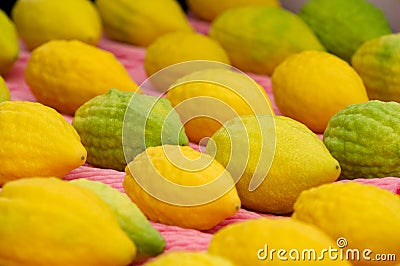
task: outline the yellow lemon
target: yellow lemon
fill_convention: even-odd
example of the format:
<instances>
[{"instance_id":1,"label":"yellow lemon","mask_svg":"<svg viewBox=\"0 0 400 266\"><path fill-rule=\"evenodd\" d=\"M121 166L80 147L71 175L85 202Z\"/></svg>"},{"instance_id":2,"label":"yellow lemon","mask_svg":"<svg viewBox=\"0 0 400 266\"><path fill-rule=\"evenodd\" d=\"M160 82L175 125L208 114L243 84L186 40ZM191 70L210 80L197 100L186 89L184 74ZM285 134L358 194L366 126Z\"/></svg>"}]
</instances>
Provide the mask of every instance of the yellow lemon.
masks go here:
<instances>
[{"instance_id":1,"label":"yellow lemon","mask_svg":"<svg viewBox=\"0 0 400 266\"><path fill-rule=\"evenodd\" d=\"M304 51L288 58L277 67L272 76L272 87L275 101L277 106L283 115L290 117L303 123L313 131L321 134L325 129L330 118L339 111L351 104L364 102L368 101L366 89L360 77L354 69L345 61L336 56L326 52L316 51Z\"/></svg>"},{"instance_id":2,"label":"yellow lemon","mask_svg":"<svg viewBox=\"0 0 400 266\"><path fill-rule=\"evenodd\" d=\"M163 35L155 40L146 50L146 54L144 62L144 66L147 74L149 76L164 68L174 64L192 60L209 60L229 64L230 62L226 53L219 43L207 36L198 33L186 32L175 32Z\"/></svg>"},{"instance_id":3,"label":"yellow lemon","mask_svg":"<svg viewBox=\"0 0 400 266\"><path fill-rule=\"evenodd\" d=\"M189 32L193 31L183 11L177 1L173 0L137 0L133 1L129 0L96 0L95 2L102 18L105 32L109 38L120 41L140 46L147 46L160 36L168 32L181 31Z\"/></svg>"},{"instance_id":4,"label":"yellow lemon","mask_svg":"<svg viewBox=\"0 0 400 266\"><path fill-rule=\"evenodd\" d=\"M69 41L63 40L53 40L42 45L32 52L27 64L25 72L25 79L32 92L39 102L54 108L60 112L68 114L73 114L83 104L95 96L101 95L107 92L112 88L124 91L135 91L138 87L135 82L131 79L127 71L112 53L84 43L76 40Z\"/></svg>"},{"instance_id":5,"label":"yellow lemon","mask_svg":"<svg viewBox=\"0 0 400 266\"><path fill-rule=\"evenodd\" d=\"M240 7L248 5L260 5L273 6L275 7L280 6L280 2L277 0L221 0L217 1L213 0L188 0L187 2L189 10L195 14L199 18L207 21L211 21L215 19L218 15L222 13L226 10L232 8Z\"/></svg>"},{"instance_id":6,"label":"yellow lemon","mask_svg":"<svg viewBox=\"0 0 400 266\"><path fill-rule=\"evenodd\" d=\"M2 147L0 150L0 159L1 163L0 174L0 185L12 180L26 177L39 176L55 176L61 178L75 168L85 163L87 153L80 141L80 137L72 126L58 113L53 109L38 103L14 101L8 101L0 103L0 137L2 140Z\"/></svg>"},{"instance_id":7,"label":"yellow lemon","mask_svg":"<svg viewBox=\"0 0 400 266\"><path fill-rule=\"evenodd\" d=\"M18 59L19 51L18 37L16 29L14 23L12 22L4 11L0 9L0 27L1 31L0 40L0 75L6 74L11 68L14 64L17 59Z\"/></svg>"},{"instance_id":8,"label":"yellow lemon","mask_svg":"<svg viewBox=\"0 0 400 266\"><path fill-rule=\"evenodd\" d=\"M400 196L396 195L389 191L370 185L361 184L354 182L349 182L345 183L335 183L322 185L303 192L300 196L295 204L293 218L316 226L341 243L343 249L351 251L355 257L351 258L353 263L357 265L393 265L396 263L395 258L400 256L399 248L400 246L400 231L398 226L400 222ZM380 260L382 255L389 259L385 261Z\"/></svg>"},{"instance_id":9,"label":"yellow lemon","mask_svg":"<svg viewBox=\"0 0 400 266\"><path fill-rule=\"evenodd\" d=\"M287 218L272 219L266 218L262 218L229 225L218 231L211 240L208 250L210 254L222 256L230 260L237 266L280 265L352 265L346 261L338 259L334 260L329 257L328 249L338 248L329 236L314 226Z\"/></svg>"},{"instance_id":10,"label":"yellow lemon","mask_svg":"<svg viewBox=\"0 0 400 266\"><path fill-rule=\"evenodd\" d=\"M273 113L271 102L268 97L263 88L252 79L243 73L223 68L215 69L211 68L197 71L184 76L176 81L170 88L166 96L169 99L184 123L186 133L190 141L198 143L204 138L210 137L221 127L223 123L230 119L240 115L263 113L269 114Z\"/></svg>"},{"instance_id":11,"label":"yellow lemon","mask_svg":"<svg viewBox=\"0 0 400 266\"><path fill-rule=\"evenodd\" d=\"M320 139L304 125L287 117L279 116L272 117L267 115L250 115L235 118L225 123L211 138L207 145L206 152L215 155L215 159L228 169L235 180L237 180L236 187L242 202L243 207L262 212L281 214L292 212L294 203L302 191L326 183L335 181L340 175L339 163L334 159Z\"/></svg>"},{"instance_id":12,"label":"yellow lemon","mask_svg":"<svg viewBox=\"0 0 400 266\"><path fill-rule=\"evenodd\" d=\"M189 266L234 266L234 264L227 260L219 256L213 255L203 252L178 251L174 251L160 256L155 259L154 260L144 264L146 266L168 266L172 265Z\"/></svg>"},{"instance_id":13,"label":"yellow lemon","mask_svg":"<svg viewBox=\"0 0 400 266\"><path fill-rule=\"evenodd\" d=\"M169 145L146 148L146 151L136 156L134 160L127 165L125 178L123 182L123 186L127 194L137 205L150 220L166 224L201 230L206 230L212 228L226 218L236 213L240 207L240 200L238 196L231 176L224 167L207 154L203 154L187 146Z\"/></svg>"},{"instance_id":14,"label":"yellow lemon","mask_svg":"<svg viewBox=\"0 0 400 266\"><path fill-rule=\"evenodd\" d=\"M10 100L10 93L8 88L3 78L0 75L0 102L6 101Z\"/></svg>"},{"instance_id":15,"label":"yellow lemon","mask_svg":"<svg viewBox=\"0 0 400 266\"><path fill-rule=\"evenodd\" d=\"M17 0L12 10L12 17L16 25L19 34L29 50L31 50L48 41L56 39L76 39L91 44L97 44L101 37L102 32L101 19L93 3L88 0L37 0L33 1L29 0Z\"/></svg>"}]
</instances>

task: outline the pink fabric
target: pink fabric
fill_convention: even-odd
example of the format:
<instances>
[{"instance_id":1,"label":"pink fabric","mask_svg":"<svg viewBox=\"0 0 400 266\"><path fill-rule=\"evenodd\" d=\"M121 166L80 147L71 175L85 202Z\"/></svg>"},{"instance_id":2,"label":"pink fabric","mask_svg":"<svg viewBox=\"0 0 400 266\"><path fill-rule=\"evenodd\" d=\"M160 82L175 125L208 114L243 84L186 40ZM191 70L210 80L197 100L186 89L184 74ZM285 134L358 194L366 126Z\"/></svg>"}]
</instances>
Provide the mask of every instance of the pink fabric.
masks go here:
<instances>
[{"instance_id":1,"label":"pink fabric","mask_svg":"<svg viewBox=\"0 0 400 266\"><path fill-rule=\"evenodd\" d=\"M251 219L257 219L264 216L280 218L277 216L262 214L242 209L238 213L226 219L212 229L204 232L156 223L152 222L152 224L165 238L167 243L166 252L174 250L206 250L213 234L227 225ZM114 42L104 37L100 42L99 47L114 53L120 62L125 66L133 80L140 84L147 79L143 65L143 61L145 56L145 49L140 47L136 47L126 44ZM4 77L11 92L11 100L35 101L35 98L30 91L24 80L24 70L30 53L22 49L18 60L9 74ZM104 169L96 168L87 164L74 170L64 177L65 180L84 178L103 182L123 192L122 182L125 173L109 169ZM357 182L374 185L396 193L400 194L400 178L387 177L380 179L358 179L353 182ZM270 79L262 75L248 74L263 86L270 97L276 114L281 114L274 103ZM205 34L208 32L209 24L196 20L192 17L189 17L189 21L198 32ZM65 116L66 120L70 122L73 117ZM133 265L141 265L141 263L136 263ZM198 148L195 144L191 146Z\"/></svg>"}]
</instances>

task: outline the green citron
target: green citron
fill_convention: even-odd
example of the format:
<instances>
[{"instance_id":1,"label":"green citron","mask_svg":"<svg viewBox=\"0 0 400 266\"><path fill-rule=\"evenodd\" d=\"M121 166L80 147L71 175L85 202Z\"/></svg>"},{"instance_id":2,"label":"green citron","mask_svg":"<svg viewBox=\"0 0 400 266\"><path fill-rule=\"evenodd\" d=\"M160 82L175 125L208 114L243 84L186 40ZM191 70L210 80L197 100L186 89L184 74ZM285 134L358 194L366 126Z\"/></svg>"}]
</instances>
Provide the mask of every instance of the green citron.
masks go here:
<instances>
[{"instance_id":1,"label":"green citron","mask_svg":"<svg viewBox=\"0 0 400 266\"><path fill-rule=\"evenodd\" d=\"M271 75L275 67L290 55L305 50L325 50L311 29L296 15L279 7L257 6L248 6L232 9L228 9L216 18L211 25L210 32L210 36L219 42L228 54L231 61L232 65L243 71L260 74Z\"/></svg>"},{"instance_id":2,"label":"green citron","mask_svg":"<svg viewBox=\"0 0 400 266\"><path fill-rule=\"evenodd\" d=\"M362 43L368 40L387 34L392 33L388 22L382 11L367 1L365 0L310 0L299 10L299 15L310 27L316 34L328 51L336 55L349 62L353 54Z\"/></svg>"},{"instance_id":3,"label":"green citron","mask_svg":"<svg viewBox=\"0 0 400 266\"><path fill-rule=\"evenodd\" d=\"M6 101L10 100L10 93L8 88L3 78L0 75L0 102Z\"/></svg>"},{"instance_id":4,"label":"green citron","mask_svg":"<svg viewBox=\"0 0 400 266\"><path fill-rule=\"evenodd\" d=\"M318 136L301 123L289 118L282 116L256 115L249 115L235 118L226 122L211 138L207 145L206 152L210 154L215 154L215 159L228 169L233 178L237 180L236 187L243 206L256 211L279 214L289 213L293 211L293 205L302 191L325 183L333 182L339 177L340 169L338 162L333 158ZM258 185L255 189L253 185L256 180Z\"/></svg>"},{"instance_id":5,"label":"green citron","mask_svg":"<svg viewBox=\"0 0 400 266\"><path fill-rule=\"evenodd\" d=\"M395 101L400 102L400 33L395 34L390 34L373 39L362 44L355 53L352 58L352 65L362 79L366 87L369 98L385 101Z\"/></svg>"},{"instance_id":6,"label":"green citron","mask_svg":"<svg viewBox=\"0 0 400 266\"><path fill-rule=\"evenodd\" d=\"M69 181L74 184L88 189L92 191L108 204L116 216L121 227L134 243L136 247L137 252L135 260L138 261L157 255L163 252L166 244L165 240L159 232L155 229L154 229L140 209L134 204L126 194L122 193L108 185L101 182L88 180L89 179L77 179L75 180Z\"/></svg>"},{"instance_id":7,"label":"green citron","mask_svg":"<svg viewBox=\"0 0 400 266\"><path fill-rule=\"evenodd\" d=\"M340 179L371 178L376 178L390 176L400 176L400 104L396 102L382 102L377 100L373 100L365 103L353 104L340 111L331 118L324 133L324 142L331 153L339 162L342 169Z\"/></svg>"},{"instance_id":8,"label":"green citron","mask_svg":"<svg viewBox=\"0 0 400 266\"><path fill-rule=\"evenodd\" d=\"M107 93L93 98L80 107L76 112L72 124L77 131L81 138L82 143L88 152L88 157L87 162L95 166L123 171L129 161L133 160L136 155L142 152L148 147L158 146L164 144L187 145L188 140L178 114L174 111L170 103L167 99L144 95L132 92L124 92L112 89Z\"/></svg>"},{"instance_id":9,"label":"green citron","mask_svg":"<svg viewBox=\"0 0 400 266\"><path fill-rule=\"evenodd\" d=\"M19 52L18 35L14 24L4 11L0 9L0 27L1 31L0 38L0 75L6 74L14 64L18 58Z\"/></svg>"}]
</instances>

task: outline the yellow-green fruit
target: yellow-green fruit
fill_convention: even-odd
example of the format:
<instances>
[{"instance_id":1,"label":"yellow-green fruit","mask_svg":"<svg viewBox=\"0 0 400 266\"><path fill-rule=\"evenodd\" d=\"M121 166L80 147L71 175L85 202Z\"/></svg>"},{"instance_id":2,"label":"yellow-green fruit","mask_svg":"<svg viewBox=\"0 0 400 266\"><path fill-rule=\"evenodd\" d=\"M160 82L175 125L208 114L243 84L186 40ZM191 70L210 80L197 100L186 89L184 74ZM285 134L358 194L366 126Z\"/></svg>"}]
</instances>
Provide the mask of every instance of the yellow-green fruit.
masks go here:
<instances>
[{"instance_id":1,"label":"yellow-green fruit","mask_svg":"<svg viewBox=\"0 0 400 266\"><path fill-rule=\"evenodd\" d=\"M302 191L326 183L334 182L340 175L339 163L334 159L317 135L312 132L304 125L287 117L279 116L258 115L256 116L241 116L228 121L211 138L207 145L206 153L215 154L215 159L228 169L235 180L238 180L236 187L243 206L250 209L262 212L281 214L292 212L294 203ZM258 187L251 185L258 177L260 183Z\"/></svg>"},{"instance_id":2,"label":"yellow-green fruit","mask_svg":"<svg viewBox=\"0 0 400 266\"><path fill-rule=\"evenodd\" d=\"M15 26L13 22L7 15L4 11L0 9L0 28L1 32L0 37L0 75L6 74L11 68L14 64L18 58L19 52L18 35Z\"/></svg>"},{"instance_id":3,"label":"yellow-green fruit","mask_svg":"<svg viewBox=\"0 0 400 266\"><path fill-rule=\"evenodd\" d=\"M109 206L90 190L73 185L67 182L54 178L38 178L33 178L17 180L6 184L0 193L0 264L14 266L43 266L47 265L68 266L72 265L83 266L97 265L122 266L130 264L135 256L135 246L120 227L114 215Z\"/></svg>"},{"instance_id":4,"label":"yellow-green fruit","mask_svg":"<svg viewBox=\"0 0 400 266\"><path fill-rule=\"evenodd\" d=\"M56 39L62 39L69 40L76 39L91 44L96 45L100 39L102 34L102 27L100 17L93 3L88 0L37 0L33 1L29 0L17 0L12 10L12 16L19 34L29 50L33 49L48 41Z\"/></svg>"},{"instance_id":5,"label":"yellow-green fruit","mask_svg":"<svg viewBox=\"0 0 400 266\"><path fill-rule=\"evenodd\" d=\"M10 92L3 78L0 75L0 102L6 101L10 100Z\"/></svg>"},{"instance_id":6,"label":"yellow-green fruit","mask_svg":"<svg viewBox=\"0 0 400 266\"><path fill-rule=\"evenodd\" d=\"M350 62L351 57L360 45L366 41L386 34L390 34L391 30L388 22L382 11L368 1L364 0L312 0L303 5L299 12L299 16L306 22L315 33L328 51Z\"/></svg>"},{"instance_id":7,"label":"yellow-green fruit","mask_svg":"<svg viewBox=\"0 0 400 266\"><path fill-rule=\"evenodd\" d=\"M256 6L244 7L226 10L211 23L210 36L218 41L227 52L232 64L241 70L258 74L271 75L276 66L284 60L289 55L305 50L325 50L319 41L312 30L297 15L278 7Z\"/></svg>"},{"instance_id":8,"label":"yellow-green fruit","mask_svg":"<svg viewBox=\"0 0 400 266\"><path fill-rule=\"evenodd\" d=\"M147 74L149 77L158 71L171 65L187 61L196 60L209 60L229 64L230 62L228 56L219 43L207 36L198 33L188 32L174 32L172 33L164 34L155 40L146 50L146 54L144 62L144 66Z\"/></svg>"},{"instance_id":9,"label":"yellow-green fruit","mask_svg":"<svg viewBox=\"0 0 400 266\"><path fill-rule=\"evenodd\" d=\"M174 251L160 256L153 260L143 265L146 266L168 266L172 265L189 266L234 266L234 264L228 260L218 256L203 252L178 251Z\"/></svg>"},{"instance_id":10,"label":"yellow-green fruit","mask_svg":"<svg viewBox=\"0 0 400 266\"><path fill-rule=\"evenodd\" d=\"M345 179L368 178L377 178L389 176L395 176L400 177L400 156L399 152L400 142L400 103L394 102L383 102L376 100L364 103L349 105L348 107L340 111L331 118L324 133L324 143L331 153L339 162L342 170L340 178Z\"/></svg>"},{"instance_id":11,"label":"yellow-green fruit","mask_svg":"<svg viewBox=\"0 0 400 266\"><path fill-rule=\"evenodd\" d=\"M394 265L396 261L383 261L375 260L375 256L381 254L393 254L398 258L400 255L399 249L400 245L400 232L399 228L400 218L400 197L397 195L383 189L370 185L361 184L354 182L340 183L326 184L306 191L302 193L295 204L293 218L316 226L325 232L334 239L342 239L343 249L356 249L359 251L360 261L355 260L350 262L359 265ZM369 260L363 257L365 254L371 259ZM362 253L366 250L372 251L367 253Z\"/></svg>"},{"instance_id":12,"label":"yellow-green fruit","mask_svg":"<svg viewBox=\"0 0 400 266\"><path fill-rule=\"evenodd\" d=\"M206 230L210 229L228 217L235 214L240 208L240 200L237 194L232 177L221 164L208 155L194 150L188 146L165 145L147 148L146 151L136 156L132 162L128 164L123 184L126 193L137 205L149 219L166 224L201 230Z\"/></svg>"},{"instance_id":13,"label":"yellow-green fruit","mask_svg":"<svg viewBox=\"0 0 400 266\"><path fill-rule=\"evenodd\" d=\"M211 254L221 256L228 259L238 266L279 265L351 265L346 260L332 259L329 257L328 248L335 249L336 245L330 237L316 227L302 222L286 218L271 219L267 218L260 218L262 219L250 220L226 226L214 234L207 251Z\"/></svg>"},{"instance_id":14,"label":"yellow-green fruit","mask_svg":"<svg viewBox=\"0 0 400 266\"><path fill-rule=\"evenodd\" d=\"M400 33L395 34L390 34L365 42L357 49L352 58L352 65L361 77L365 84L369 98L386 101L395 101L400 102Z\"/></svg>"},{"instance_id":15,"label":"yellow-green fruit","mask_svg":"<svg viewBox=\"0 0 400 266\"><path fill-rule=\"evenodd\" d=\"M102 19L105 32L109 38L119 41L141 46L147 46L160 36L169 32L182 31L189 32L193 31L186 17L184 12L176 0L137 0L133 1L129 0L95 0L96 4Z\"/></svg>"},{"instance_id":16,"label":"yellow-green fruit","mask_svg":"<svg viewBox=\"0 0 400 266\"><path fill-rule=\"evenodd\" d=\"M276 68L272 76L272 85L275 102L281 113L303 123L313 131L317 133L323 133L327 125L330 118L339 111L351 104L359 103L368 101L367 92L362 80L355 70L345 61L338 57L327 52L315 51L304 51L289 57Z\"/></svg>"},{"instance_id":17,"label":"yellow-green fruit","mask_svg":"<svg viewBox=\"0 0 400 266\"><path fill-rule=\"evenodd\" d=\"M61 178L72 170L84 164L86 159L87 152L80 142L80 137L72 126L58 113L53 109L39 103L15 101L5 101L0 104L0 138L2 141L0 152L0 159L1 163L0 174L0 186L9 181L26 177L39 176L55 176Z\"/></svg>"},{"instance_id":18,"label":"yellow-green fruit","mask_svg":"<svg viewBox=\"0 0 400 266\"><path fill-rule=\"evenodd\" d=\"M164 239L158 231L154 229L145 216L135 204L130 199L126 194L122 193L108 185L98 181L93 181L81 178L70 181L72 183L92 191L109 205L118 220L120 226L134 243L137 251L135 261L139 261L151 257L155 256L163 252L166 244Z\"/></svg>"},{"instance_id":19,"label":"yellow-green fruit","mask_svg":"<svg viewBox=\"0 0 400 266\"><path fill-rule=\"evenodd\" d=\"M39 102L54 108L60 112L73 115L77 108L95 96L101 95L107 92L112 88L124 91L134 91L138 89L137 84L133 81L124 67L112 53L76 40L69 41L61 40L53 40L42 45L33 51L30 56L25 71L25 79L30 89Z\"/></svg>"},{"instance_id":20,"label":"yellow-green fruit","mask_svg":"<svg viewBox=\"0 0 400 266\"><path fill-rule=\"evenodd\" d=\"M188 0L187 3L189 10L194 14L201 19L208 21L212 21L219 15L228 9L234 8L251 5L258 5L273 6L275 7L280 6L280 2L277 0L221 0L217 1L213 0Z\"/></svg>"}]
</instances>

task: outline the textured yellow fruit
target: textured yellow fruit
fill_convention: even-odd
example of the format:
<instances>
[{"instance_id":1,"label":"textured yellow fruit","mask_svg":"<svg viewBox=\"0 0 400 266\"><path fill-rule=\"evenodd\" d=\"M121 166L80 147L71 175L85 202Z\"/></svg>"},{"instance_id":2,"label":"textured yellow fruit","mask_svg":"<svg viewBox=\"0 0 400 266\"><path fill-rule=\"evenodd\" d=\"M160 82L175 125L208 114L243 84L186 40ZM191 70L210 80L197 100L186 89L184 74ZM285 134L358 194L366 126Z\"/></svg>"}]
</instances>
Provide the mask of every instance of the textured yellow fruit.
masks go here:
<instances>
[{"instance_id":1,"label":"textured yellow fruit","mask_svg":"<svg viewBox=\"0 0 400 266\"><path fill-rule=\"evenodd\" d=\"M346 248L351 249L357 249L360 253L360 261L351 261L358 265L394 265L395 261L381 261L375 260L377 254L394 254L398 259L400 255L400 230L398 225L400 224L400 197L397 195L383 189L370 185L361 184L353 182L346 183L336 183L323 185L319 187L308 190L302 193L295 204L293 218L315 225L332 237L333 239L344 238L347 244ZM373 251L368 254L370 260L363 258L363 251L367 249Z\"/></svg>"},{"instance_id":2,"label":"textured yellow fruit","mask_svg":"<svg viewBox=\"0 0 400 266\"><path fill-rule=\"evenodd\" d=\"M207 21L211 21L215 19L218 15L222 13L226 10L232 8L240 7L248 5L258 5L273 6L275 7L280 6L280 2L277 0L217 0L219 1L211 0L188 0L187 2L189 10L194 13L198 17Z\"/></svg>"},{"instance_id":3,"label":"textured yellow fruit","mask_svg":"<svg viewBox=\"0 0 400 266\"><path fill-rule=\"evenodd\" d=\"M50 265L57 266L68 266L72 265L81 266L99 265L122 266L128 265L134 259L136 250L134 245L120 227L115 216L107 204L91 191L55 178L37 178L22 179L7 183L0 193L0 264L10 266L46 266Z\"/></svg>"},{"instance_id":4,"label":"textured yellow fruit","mask_svg":"<svg viewBox=\"0 0 400 266\"><path fill-rule=\"evenodd\" d=\"M339 111L343 109L350 104L359 103L368 101L367 93L363 83L360 77L354 69L345 61L336 56L326 52L316 51L304 51L288 58L277 67L272 76L272 85L275 101L277 106L283 115L288 116L303 123L313 131L321 134L325 129L330 118Z\"/></svg>"},{"instance_id":5,"label":"textured yellow fruit","mask_svg":"<svg viewBox=\"0 0 400 266\"><path fill-rule=\"evenodd\" d=\"M215 155L215 159L225 166L237 182L236 187L242 202L243 207L262 212L281 214L292 212L294 203L302 191L326 183L333 182L340 176L340 169L338 161L334 159L321 140L304 125L287 117L279 116L272 117L265 115L247 116L238 117L229 121L211 137L211 141L207 145L207 153ZM256 189L251 191L250 186L252 179L261 175L264 178ZM272 160L269 171L263 173L262 169ZM248 152L248 157L240 157L239 153L244 156ZM239 160L246 160L245 164Z\"/></svg>"},{"instance_id":6,"label":"textured yellow fruit","mask_svg":"<svg viewBox=\"0 0 400 266\"><path fill-rule=\"evenodd\" d=\"M33 1L29 0L17 0L12 11L12 17L16 25L19 34L29 50L31 50L48 41L56 39L76 39L91 44L97 44L101 37L102 31L101 19L93 3L87 0L37 0Z\"/></svg>"},{"instance_id":7,"label":"textured yellow fruit","mask_svg":"<svg viewBox=\"0 0 400 266\"><path fill-rule=\"evenodd\" d=\"M187 146L166 145L147 148L145 152L140 154L128 165L123 185L126 192L148 218L154 221L177 226L202 230L210 229L226 218L236 213L240 207L240 200L235 189L233 179L227 171L209 155L198 152Z\"/></svg>"},{"instance_id":8,"label":"textured yellow fruit","mask_svg":"<svg viewBox=\"0 0 400 266\"><path fill-rule=\"evenodd\" d=\"M268 96L265 92L263 88L247 75L227 69L212 69L212 68L193 72L177 80L170 88L166 96L172 103L184 123L185 131L190 141L198 143L205 137L211 137L222 125L226 121L240 115L245 115L259 113L269 114L273 113L272 106Z\"/></svg>"},{"instance_id":9,"label":"textured yellow fruit","mask_svg":"<svg viewBox=\"0 0 400 266\"><path fill-rule=\"evenodd\" d=\"M18 37L16 29L14 24L4 11L0 9L0 27L1 31L0 38L0 75L6 74L11 68L14 64L17 59L18 59L19 51Z\"/></svg>"},{"instance_id":10,"label":"textured yellow fruit","mask_svg":"<svg viewBox=\"0 0 400 266\"><path fill-rule=\"evenodd\" d=\"M182 9L176 0L137 0L133 1L129 0L97 0L95 1L103 22L105 32L109 38L119 41L141 46L147 46L160 36L168 32L183 31L189 32L193 31Z\"/></svg>"},{"instance_id":11,"label":"textured yellow fruit","mask_svg":"<svg viewBox=\"0 0 400 266\"><path fill-rule=\"evenodd\" d=\"M55 176L61 178L75 168L85 163L87 153L80 141L80 137L72 126L58 113L53 109L39 103L12 101L0 102L0 138L2 141L0 152L0 159L1 163L0 172L0 186L8 181L25 177L40 176Z\"/></svg>"},{"instance_id":12,"label":"textured yellow fruit","mask_svg":"<svg viewBox=\"0 0 400 266\"><path fill-rule=\"evenodd\" d=\"M251 220L230 225L225 227L216 233L211 240L208 250L209 253L227 258L238 266L279 265L351 265L347 262L339 259L331 260L326 249L337 248L331 238L318 228L301 222L286 218L273 219L262 218L255 220Z\"/></svg>"},{"instance_id":13,"label":"textured yellow fruit","mask_svg":"<svg viewBox=\"0 0 400 266\"><path fill-rule=\"evenodd\" d=\"M235 266L230 261L218 256L202 252L178 251L174 251L158 257L152 261L149 262L143 265L148 266L168 266L172 265L187 266Z\"/></svg>"},{"instance_id":14,"label":"textured yellow fruit","mask_svg":"<svg viewBox=\"0 0 400 266\"><path fill-rule=\"evenodd\" d=\"M146 50L146 54L144 62L144 66L147 74L149 76L164 68L174 64L192 60L209 60L229 64L230 62L228 56L219 43L207 36L198 33L186 32L175 32L171 33L165 34L156 39Z\"/></svg>"},{"instance_id":15,"label":"textured yellow fruit","mask_svg":"<svg viewBox=\"0 0 400 266\"><path fill-rule=\"evenodd\" d=\"M75 110L83 104L95 96L108 92L110 88L114 88L124 91L135 91L138 87L130 77L123 65L118 61L112 53L75 40L70 41L60 40L53 40L42 45L33 51L28 61L25 73L25 79L31 90L39 102L54 108L60 112L68 114L74 114Z\"/></svg>"}]
</instances>

